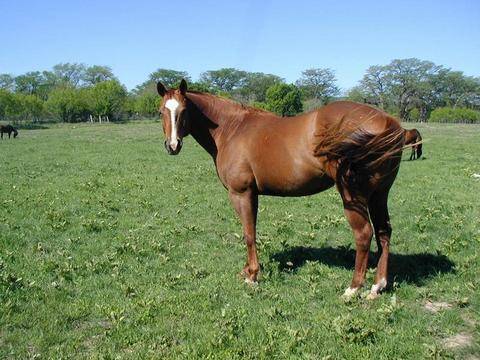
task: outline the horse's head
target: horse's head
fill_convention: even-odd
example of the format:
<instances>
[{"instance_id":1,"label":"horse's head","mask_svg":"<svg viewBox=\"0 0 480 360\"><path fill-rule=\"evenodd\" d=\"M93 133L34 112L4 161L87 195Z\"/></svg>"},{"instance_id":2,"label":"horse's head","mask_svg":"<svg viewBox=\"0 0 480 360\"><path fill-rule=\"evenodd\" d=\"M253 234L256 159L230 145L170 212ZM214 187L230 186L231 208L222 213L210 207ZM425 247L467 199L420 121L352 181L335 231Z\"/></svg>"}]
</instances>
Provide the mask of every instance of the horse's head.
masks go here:
<instances>
[{"instance_id":1,"label":"horse's head","mask_svg":"<svg viewBox=\"0 0 480 360\"><path fill-rule=\"evenodd\" d=\"M163 127L165 138L165 148L170 155L175 155L179 153L182 147L183 142L183 138L189 134L189 129L187 105L186 90L187 92L187 83L183 78L178 89L173 89L167 90L163 84L159 82L157 84L157 90L159 94L163 98L161 104L160 109L163 119Z\"/></svg>"},{"instance_id":2,"label":"horse's head","mask_svg":"<svg viewBox=\"0 0 480 360\"><path fill-rule=\"evenodd\" d=\"M18 131L15 129L13 129L14 137L15 139L18 135Z\"/></svg>"}]
</instances>

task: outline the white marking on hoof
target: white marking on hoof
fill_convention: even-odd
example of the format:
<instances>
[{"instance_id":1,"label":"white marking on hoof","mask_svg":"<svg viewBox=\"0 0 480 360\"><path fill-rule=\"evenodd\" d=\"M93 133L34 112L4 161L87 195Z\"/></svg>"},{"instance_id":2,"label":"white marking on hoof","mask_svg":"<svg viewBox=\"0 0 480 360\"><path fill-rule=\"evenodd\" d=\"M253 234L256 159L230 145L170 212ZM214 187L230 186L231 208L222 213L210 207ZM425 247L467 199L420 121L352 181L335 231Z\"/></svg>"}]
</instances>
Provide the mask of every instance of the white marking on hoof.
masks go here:
<instances>
[{"instance_id":1,"label":"white marking on hoof","mask_svg":"<svg viewBox=\"0 0 480 360\"><path fill-rule=\"evenodd\" d=\"M358 289L359 288L354 288L348 287L350 288L347 288L342 296L342 298L346 301L347 301L351 300L356 293L357 293Z\"/></svg>"},{"instance_id":2,"label":"white marking on hoof","mask_svg":"<svg viewBox=\"0 0 480 360\"><path fill-rule=\"evenodd\" d=\"M367 300L373 300L379 297L379 292L383 290L386 287L387 283L386 279L384 278L383 278L376 284L372 285L372 287L370 293L367 297Z\"/></svg>"}]
</instances>

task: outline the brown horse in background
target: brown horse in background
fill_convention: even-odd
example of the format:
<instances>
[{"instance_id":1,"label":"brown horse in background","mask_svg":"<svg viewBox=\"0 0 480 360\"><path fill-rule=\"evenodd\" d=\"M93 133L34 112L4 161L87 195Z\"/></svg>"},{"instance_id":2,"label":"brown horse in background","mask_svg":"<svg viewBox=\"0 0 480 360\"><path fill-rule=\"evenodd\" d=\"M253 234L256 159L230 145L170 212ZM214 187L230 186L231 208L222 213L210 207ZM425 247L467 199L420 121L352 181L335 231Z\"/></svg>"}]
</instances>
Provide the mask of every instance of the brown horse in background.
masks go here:
<instances>
[{"instance_id":1,"label":"brown horse in background","mask_svg":"<svg viewBox=\"0 0 480 360\"><path fill-rule=\"evenodd\" d=\"M422 154L422 138L420 133L417 129L413 128L415 129L405 130L405 145L410 145L412 149L410 157L410 160L414 160L420 158Z\"/></svg>"},{"instance_id":2,"label":"brown horse in background","mask_svg":"<svg viewBox=\"0 0 480 360\"><path fill-rule=\"evenodd\" d=\"M163 97L160 108L163 119L163 129L166 137L165 148L170 155L177 155L182 148L182 138L190 134L213 158L218 174L243 225L243 233L247 248L247 261L242 273L247 282L256 282L260 268L256 248L256 226L259 195L300 196L315 194L336 185L342 199L346 216L352 229L356 244L355 270L351 284L344 294L348 298L354 295L364 283L371 240L375 232L379 255L376 277L368 298L375 298L387 283L387 269L391 231L387 203L389 191L397 175L404 143L404 131L396 119L381 111L369 106L346 101L335 102L314 111L293 117L283 118L271 113L242 105L230 100L204 93L187 91L187 84L183 79L178 90L167 90L161 83L157 84L158 94Z\"/></svg>"}]
</instances>

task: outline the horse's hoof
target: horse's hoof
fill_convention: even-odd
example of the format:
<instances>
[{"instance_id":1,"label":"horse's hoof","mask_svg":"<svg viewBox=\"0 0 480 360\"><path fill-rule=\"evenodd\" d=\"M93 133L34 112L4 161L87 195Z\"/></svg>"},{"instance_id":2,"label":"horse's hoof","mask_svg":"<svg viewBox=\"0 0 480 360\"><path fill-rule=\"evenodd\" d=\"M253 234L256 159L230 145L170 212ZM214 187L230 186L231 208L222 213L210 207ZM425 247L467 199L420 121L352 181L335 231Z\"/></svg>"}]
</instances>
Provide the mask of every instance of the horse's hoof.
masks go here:
<instances>
[{"instance_id":1,"label":"horse's hoof","mask_svg":"<svg viewBox=\"0 0 480 360\"><path fill-rule=\"evenodd\" d=\"M253 274L250 271L248 267L249 266L245 266L243 270L240 272L240 276L244 279L245 283L247 283L251 285L256 285L257 283L257 278L258 274L257 273Z\"/></svg>"},{"instance_id":2,"label":"horse's hoof","mask_svg":"<svg viewBox=\"0 0 480 360\"><path fill-rule=\"evenodd\" d=\"M246 284L247 283L249 285L254 286L258 285L258 282L255 280L249 279L251 278L246 277L244 280Z\"/></svg>"},{"instance_id":3,"label":"horse's hoof","mask_svg":"<svg viewBox=\"0 0 480 360\"><path fill-rule=\"evenodd\" d=\"M341 297L345 302L348 302L352 300L358 293L358 288L350 288L350 287L346 289L344 293Z\"/></svg>"},{"instance_id":4,"label":"horse's hoof","mask_svg":"<svg viewBox=\"0 0 480 360\"><path fill-rule=\"evenodd\" d=\"M380 292L386 287L387 283L388 282L384 279L381 279L377 284L372 285L370 292L366 297L367 300L374 300L378 298L380 296Z\"/></svg>"}]
</instances>

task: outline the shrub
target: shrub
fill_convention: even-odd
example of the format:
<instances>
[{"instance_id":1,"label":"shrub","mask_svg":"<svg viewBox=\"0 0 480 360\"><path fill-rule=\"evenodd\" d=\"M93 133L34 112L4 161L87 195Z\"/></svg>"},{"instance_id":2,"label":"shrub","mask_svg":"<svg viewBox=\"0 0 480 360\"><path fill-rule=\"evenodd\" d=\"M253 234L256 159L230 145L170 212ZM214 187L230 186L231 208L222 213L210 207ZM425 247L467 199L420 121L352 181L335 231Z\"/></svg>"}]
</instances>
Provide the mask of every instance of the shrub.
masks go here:
<instances>
[{"instance_id":1,"label":"shrub","mask_svg":"<svg viewBox=\"0 0 480 360\"><path fill-rule=\"evenodd\" d=\"M90 112L89 99L86 89L79 90L71 87L59 87L51 92L49 97L45 105L47 111L57 119L66 122L75 122L88 120L87 119Z\"/></svg>"},{"instance_id":2,"label":"shrub","mask_svg":"<svg viewBox=\"0 0 480 360\"><path fill-rule=\"evenodd\" d=\"M414 108L410 111L409 116L409 120L412 121L416 122L420 121L420 113L419 109L415 108Z\"/></svg>"},{"instance_id":3,"label":"shrub","mask_svg":"<svg viewBox=\"0 0 480 360\"><path fill-rule=\"evenodd\" d=\"M252 103L252 106L255 108L263 110L268 110L267 104L263 102L260 102L256 101Z\"/></svg>"},{"instance_id":4,"label":"shrub","mask_svg":"<svg viewBox=\"0 0 480 360\"><path fill-rule=\"evenodd\" d=\"M292 116L297 114L303 110L303 106L301 100L301 94L299 89L295 85L279 83L279 84L274 85L267 90L266 97L266 102L268 110L276 113L281 116Z\"/></svg>"},{"instance_id":5,"label":"shrub","mask_svg":"<svg viewBox=\"0 0 480 360\"><path fill-rule=\"evenodd\" d=\"M117 80L110 80L95 84L94 86L88 89L89 95L89 104L92 111L95 116L108 116L111 120L119 119L125 99L127 98L127 92L124 86L120 84Z\"/></svg>"},{"instance_id":6,"label":"shrub","mask_svg":"<svg viewBox=\"0 0 480 360\"><path fill-rule=\"evenodd\" d=\"M438 108L433 111L432 112L429 119L430 122L461 123L480 123L480 111L464 108L458 108L444 107L442 108Z\"/></svg>"},{"instance_id":7,"label":"shrub","mask_svg":"<svg viewBox=\"0 0 480 360\"><path fill-rule=\"evenodd\" d=\"M151 118L156 116L158 117L159 110L160 98L157 94L153 93L146 92L136 97L134 108L135 108L135 112L144 117L149 117Z\"/></svg>"}]
</instances>

